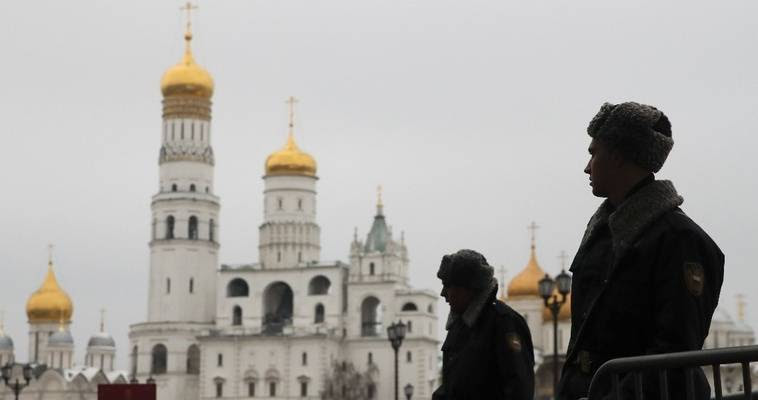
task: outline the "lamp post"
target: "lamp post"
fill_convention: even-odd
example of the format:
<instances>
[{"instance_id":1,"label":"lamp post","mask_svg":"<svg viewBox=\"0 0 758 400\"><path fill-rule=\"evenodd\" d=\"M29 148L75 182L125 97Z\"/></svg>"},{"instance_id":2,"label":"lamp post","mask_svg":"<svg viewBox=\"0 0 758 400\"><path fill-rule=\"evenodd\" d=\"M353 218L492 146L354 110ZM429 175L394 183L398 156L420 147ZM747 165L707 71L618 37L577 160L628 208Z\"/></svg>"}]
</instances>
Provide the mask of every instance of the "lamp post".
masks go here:
<instances>
[{"instance_id":1,"label":"lamp post","mask_svg":"<svg viewBox=\"0 0 758 400\"><path fill-rule=\"evenodd\" d=\"M32 368L30 364L23 365L22 369L22 373L25 383L20 383L17 377L14 383L8 384L12 376L14 364L10 362L2 367L2 377L5 384L7 386L14 392L15 399L18 400L20 392L26 387L30 384L32 377Z\"/></svg>"},{"instance_id":2,"label":"lamp post","mask_svg":"<svg viewBox=\"0 0 758 400\"><path fill-rule=\"evenodd\" d=\"M413 385L409 383L404 388L404 393L406 397L406 400L411 400L413 395L414 389Z\"/></svg>"},{"instance_id":3,"label":"lamp post","mask_svg":"<svg viewBox=\"0 0 758 400\"><path fill-rule=\"evenodd\" d=\"M395 362L395 400L399 400L399 392L398 385L399 387L398 379L399 381L398 368L398 352L406 333L406 325L401 321L399 321L390 325L387 329L388 338L394 350Z\"/></svg>"},{"instance_id":4,"label":"lamp post","mask_svg":"<svg viewBox=\"0 0 758 400\"><path fill-rule=\"evenodd\" d=\"M558 343L557 339L558 333L558 316L562 305L566 303L566 298L571 289L571 276L563 270L559 274L554 281L547 273L539 282L538 286L539 292L544 301L545 307L550 310L553 320L553 342L554 346L553 363L553 397L557 396L558 376ZM557 285L557 293L555 293Z\"/></svg>"}]
</instances>

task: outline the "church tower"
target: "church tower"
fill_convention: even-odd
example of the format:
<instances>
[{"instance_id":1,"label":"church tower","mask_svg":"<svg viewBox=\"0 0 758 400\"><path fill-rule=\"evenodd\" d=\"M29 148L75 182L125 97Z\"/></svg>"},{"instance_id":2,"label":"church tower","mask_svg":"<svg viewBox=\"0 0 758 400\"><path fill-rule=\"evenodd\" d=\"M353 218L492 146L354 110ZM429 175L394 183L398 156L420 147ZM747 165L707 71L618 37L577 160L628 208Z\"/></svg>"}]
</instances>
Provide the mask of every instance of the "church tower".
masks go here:
<instances>
[{"instance_id":1,"label":"church tower","mask_svg":"<svg viewBox=\"0 0 758 400\"><path fill-rule=\"evenodd\" d=\"M180 321L213 322L215 309L215 274L218 262L218 227L219 199L214 193L214 158L211 143L211 99L214 88L212 76L195 62L191 49L192 32L188 21L185 37L185 52L181 62L167 70L160 81L163 98L163 115L159 161L159 189L152 199L152 235L150 245L151 256L148 311L148 321L155 322ZM193 6L187 5L188 12Z\"/></svg>"},{"instance_id":2,"label":"church tower","mask_svg":"<svg viewBox=\"0 0 758 400\"><path fill-rule=\"evenodd\" d=\"M265 163L264 188L264 220L259 229L259 246L260 262L263 269L288 268L318 262L320 258L320 228L316 222L316 162L313 157L299 149L294 138L294 105L297 100L291 96L288 100L289 108L289 131L287 141L284 148L269 155Z\"/></svg>"}]
</instances>

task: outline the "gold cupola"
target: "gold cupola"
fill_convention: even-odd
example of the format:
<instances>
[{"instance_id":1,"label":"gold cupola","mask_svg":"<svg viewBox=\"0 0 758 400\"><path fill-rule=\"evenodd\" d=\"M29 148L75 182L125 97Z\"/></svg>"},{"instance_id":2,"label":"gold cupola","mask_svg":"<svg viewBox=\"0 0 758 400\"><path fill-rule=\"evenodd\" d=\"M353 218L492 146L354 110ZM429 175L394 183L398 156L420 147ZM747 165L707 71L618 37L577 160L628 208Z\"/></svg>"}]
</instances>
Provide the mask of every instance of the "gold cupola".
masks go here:
<instances>
[{"instance_id":1,"label":"gold cupola","mask_svg":"<svg viewBox=\"0 0 758 400\"><path fill-rule=\"evenodd\" d=\"M534 232L537 228L536 224L532 223L529 228L532 232L530 259L522 271L511 280L507 289L508 298L518 297L533 296L540 297L538 286L539 280L545 276L545 272L541 268L538 263L536 257L536 249Z\"/></svg>"},{"instance_id":2,"label":"gold cupola","mask_svg":"<svg viewBox=\"0 0 758 400\"><path fill-rule=\"evenodd\" d=\"M295 141L293 131L294 126L293 111L294 104L296 100L293 96L288 99L290 107L290 113L289 132L287 141L284 147L268 156L265 163L265 172L267 176L272 175L296 175L314 177L316 176L317 166L315 159L310 155L300 150Z\"/></svg>"},{"instance_id":3,"label":"gold cupola","mask_svg":"<svg viewBox=\"0 0 758 400\"><path fill-rule=\"evenodd\" d=\"M62 321L66 322L70 322L73 312L73 305L70 298L66 292L59 286L54 273L52 259L48 264L48 270L45 279L40 288L31 295L28 300L26 306L26 312L30 323L58 323Z\"/></svg>"},{"instance_id":4,"label":"gold cupola","mask_svg":"<svg viewBox=\"0 0 758 400\"><path fill-rule=\"evenodd\" d=\"M191 24L189 18L189 11L195 8L188 3L185 9L188 11L187 28L184 36L185 40L185 51L182 60L176 65L168 69L164 74L161 80L161 90L164 97L185 96L209 99L212 97L214 89L214 83L210 74L195 62L190 45L193 36L191 32Z\"/></svg>"}]
</instances>

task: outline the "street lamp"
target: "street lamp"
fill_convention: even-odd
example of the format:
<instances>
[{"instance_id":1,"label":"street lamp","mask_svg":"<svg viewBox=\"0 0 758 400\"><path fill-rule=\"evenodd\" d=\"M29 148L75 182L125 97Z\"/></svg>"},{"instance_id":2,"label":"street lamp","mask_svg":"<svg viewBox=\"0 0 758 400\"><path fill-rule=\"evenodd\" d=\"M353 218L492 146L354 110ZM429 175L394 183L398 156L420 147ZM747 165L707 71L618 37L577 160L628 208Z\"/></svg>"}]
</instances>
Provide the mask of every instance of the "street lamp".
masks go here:
<instances>
[{"instance_id":1,"label":"street lamp","mask_svg":"<svg viewBox=\"0 0 758 400\"><path fill-rule=\"evenodd\" d=\"M22 373L25 383L20 383L17 377L13 384L8 384L12 376L13 368L15 364L10 362L2 367L2 377L4 382L6 386L10 387L14 394L16 400L18 400L20 392L27 386L30 384L32 377L32 368L30 364L23 365L22 369Z\"/></svg>"},{"instance_id":2,"label":"street lamp","mask_svg":"<svg viewBox=\"0 0 758 400\"><path fill-rule=\"evenodd\" d=\"M571 276L564 271L563 269L554 281L547 273L539 282L538 285L539 292L544 301L545 306L550 310L553 320L553 342L554 346L553 363L553 396L557 396L558 376L558 344L557 340L558 332L558 316L562 305L566 303L566 298L571 289ZM557 285L557 293L555 293Z\"/></svg>"},{"instance_id":3,"label":"street lamp","mask_svg":"<svg viewBox=\"0 0 758 400\"><path fill-rule=\"evenodd\" d=\"M409 383L404 388L404 393L406 397L406 400L411 400L411 399L413 395L414 389L413 385Z\"/></svg>"},{"instance_id":4,"label":"street lamp","mask_svg":"<svg viewBox=\"0 0 758 400\"><path fill-rule=\"evenodd\" d=\"M395 400L399 400L398 385L399 385L398 380L398 352L406 333L406 325L401 321L399 321L390 325L387 329L388 339L389 339L394 350L395 360Z\"/></svg>"}]
</instances>

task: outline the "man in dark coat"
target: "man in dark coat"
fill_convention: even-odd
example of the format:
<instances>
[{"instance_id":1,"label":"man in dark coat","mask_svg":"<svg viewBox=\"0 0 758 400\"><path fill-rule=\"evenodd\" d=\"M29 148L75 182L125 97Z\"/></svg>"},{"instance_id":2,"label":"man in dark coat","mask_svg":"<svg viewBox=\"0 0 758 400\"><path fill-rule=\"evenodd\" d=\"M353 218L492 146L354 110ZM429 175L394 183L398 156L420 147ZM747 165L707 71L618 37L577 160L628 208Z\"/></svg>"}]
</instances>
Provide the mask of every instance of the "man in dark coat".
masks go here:
<instances>
[{"instance_id":1,"label":"man in dark coat","mask_svg":"<svg viewBox=\"0 0 758 400\"><path fill-rule=\"evenodd\" d=\"M443 355L442 385L433 393L433 400L532 400L534 393L534 357L530 332L523 317L505 304L496 300L497 282L493 275L494 270L487 262L484 256L472 250L462 250L443 257L437 276L443 281L442 295L450 305L450 312L446 326L448 333L442 348Z\"/></svg>"},{"instance_id":2,"label":"man in dark coat","mask_svg":"<svg viewBox=\"0 0 758 400\"><path fill-rule=\"evenodd\" d=\"M670 181L655 180L653 173L659 171L673 145L670 122L662 112L653 107L632 102L615 105L605 103L587 128L592 141L589 147L590 160L584 171L589 175L593 194L606 199L591 219L570 269L573 273L571 338L559 388L559 399L570 400L586 397L592 376L604 362L616 358L701 349L717 304L723 279L724 256L712 239L679 208L683 201ZM668 377L670 399L683 398L686 391L683 371L670 371ZM657 373L647 373L643 380L645 398L661 399ZM710 399L710 389L702 370L695 370L695 395L697 399ZM621 379L622 399L634 398L633 376L627 375ZM600 396L610 395L610 382L600 382Z\"/></svg>"}]
</instances>

